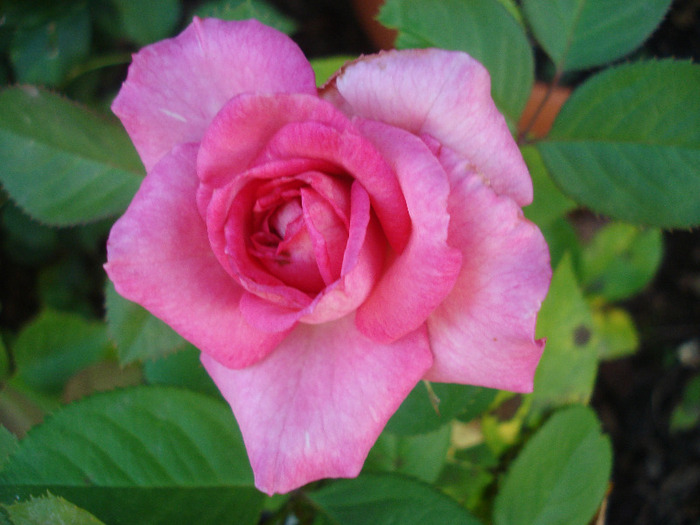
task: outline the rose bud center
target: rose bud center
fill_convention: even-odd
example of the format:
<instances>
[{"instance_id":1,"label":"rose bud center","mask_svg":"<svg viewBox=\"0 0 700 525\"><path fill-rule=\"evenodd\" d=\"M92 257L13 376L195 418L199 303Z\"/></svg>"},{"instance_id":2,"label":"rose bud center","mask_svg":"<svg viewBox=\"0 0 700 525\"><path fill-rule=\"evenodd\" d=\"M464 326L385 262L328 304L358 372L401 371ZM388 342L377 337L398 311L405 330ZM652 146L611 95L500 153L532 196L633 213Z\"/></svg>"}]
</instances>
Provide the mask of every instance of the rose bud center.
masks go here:
<instances>
[{"instance_id":1,"label":"rose bud center","mask_svg":"<svg viewBox=\"0 0 700 525\"><path fill-rule=\"evenodd\" d=\"M298 180L290 180L283 184L263 184L257 191L257 198L253 210L253 230L249 240L248 252L270 273L288 285L310 294L315 294L340 277L343 256L348 236L347 218L324 196L310 185Z\"/></svg>"}]
</instances>

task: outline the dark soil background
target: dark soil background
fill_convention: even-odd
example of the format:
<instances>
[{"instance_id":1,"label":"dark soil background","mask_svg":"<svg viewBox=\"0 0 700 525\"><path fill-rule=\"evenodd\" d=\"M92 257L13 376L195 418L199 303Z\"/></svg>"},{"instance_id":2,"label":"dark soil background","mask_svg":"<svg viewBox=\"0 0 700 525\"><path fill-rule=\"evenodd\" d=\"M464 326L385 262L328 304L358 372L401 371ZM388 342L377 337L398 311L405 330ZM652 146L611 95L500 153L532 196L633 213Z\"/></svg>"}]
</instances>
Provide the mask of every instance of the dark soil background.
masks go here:
<instances>
[{"instance_id":1,"label":"dark soil background","mask_svg":"<svg viewBox=\"0 0 700 525\"><path fill-rule=\"evenodd\" d=\"M700 231L675 231L666 233L664 263L654 282L644 293L624 305L634 314L643 344L634 356L602 364L592 402L613 442L615 453L614 471L605 524L614 525L700 525L700 428L675 433L670 430L670 414L681 398L684 386L691 377L700 373ZM337 54L374 53L374 47L359 25L350 3L331 0L274 0L270 2L300 23L295 39L309 57ZM687 58L700 62L700 0L675 0L664 22L638 54L644 56Z\"/></svg>"}]
</instances>

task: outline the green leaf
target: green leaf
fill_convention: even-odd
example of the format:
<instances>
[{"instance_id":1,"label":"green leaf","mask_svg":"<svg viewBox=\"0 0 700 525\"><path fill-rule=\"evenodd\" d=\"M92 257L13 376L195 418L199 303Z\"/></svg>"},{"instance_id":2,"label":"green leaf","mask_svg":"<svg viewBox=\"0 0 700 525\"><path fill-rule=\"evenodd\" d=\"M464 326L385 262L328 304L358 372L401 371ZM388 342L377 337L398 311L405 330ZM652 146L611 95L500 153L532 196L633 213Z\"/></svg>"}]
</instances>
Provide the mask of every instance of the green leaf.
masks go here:
<instances>
[{"instance_id":1,"label":"green leaf","mask_svg":"<svg viewBox=\"0 0 700 525\"><path fill-rule=\"evenodd\" d=\"M454 460L448 463L443 470L437 483L441 490L453 497L469 510L475 511L489 500L484 497L484 492L492 485L495 478L494 473L498 466L498 461L493 452L487 444L481 443L469 448L455 451Z\"/></svg>"},{"instance_id":2,"label":"green leaf","mask_svg":"<svg viewBox=\"0 0 700 525\"><path fill-rule=\"evenodd\" d=\"M186 341L167 325L140 306L120 296L116 291L113 284L108 280L105 291L107 319L109 334L116 343L120 362L126 364L141 360L154 359L184 348Z\"/></svg>"},{"instance_id":3,"label":"green leaf","mask_svg":"<svg viewBox=\"0 0 700 525\"><path fill-rule=\"evenodd\" d=\"M60 244L58 233L55 229L43 225L32 219L10 201L6 201L2 207L1 221L3 232L3 246L5 254L13 260L22 264L33 266L42 266L46 264L47 259L52 259ZM2 180L2 170L0 170L0 180ZM3 145L0 142L0 152Z\"/></svg>"},{"instance_id":4,"label":"green leaf","mask_svg":"<svg viewBox=\"0 0 700 525\"><path fill-rule=\"evenodd\" d=\"M290 34L296 31L297 25L294 20L284 15L273 6L266 2L257 0L214 0L206 3L197 9L196 15L203 18L208 17L212 17L225 20L244 20L253 18L286 34Z\"/></svg>"},{"instance_id":5,"label":"green leaf","mask_svg":"<svg viewBox=\"0 0 700 525\"><path fill-rule=\"evenodd\" d=\"M547 242L549 248L552 267L556 267L567 253L572 261L574 267L578 268L581 248L577 233L569 221L564 216L550 221L546 221L542 224L537 223ZM528 212L526 207L525 211L526 217Z\"/></svg>"},{"instance_id":6,"label":"green leaf","mask_svg":"<svg viewBox=\"0 0 700 525\"><path fill-rule=\"evenodd\" d=\"M10 56L16 75L17 81L21 83L33 83L51 86L59 85L73 67L86 58L90 49L91 30L89 14L84 1L66 5L60 16L42 21L41 25L19 28L15 34L10 51Z\"/></svg>"},{"instance_id":7,"label":"green leaf","mask_svg":"<svg viewBox=\"0 0 700 525\"><path fill-rule=\"evenodd\" d=\"M372 525L445 525L479 525L478 521L470 515L453 500L433 488L418 481L392 474L365 474L354 480L338 480L316 491L306 495L322 513L329 517L335 525L366 525L370 516Z\"/></svg>"},{"instance_id":8,"label":"green leaf","mask_svg":"<svg viewBox=\"0 0 700 525\"><path fill-rule=\"evenodd\" d=\"M6 347L2 338L2 334L0 332L0 384L4 382L7 378L10 372L10 364L8 352Z\"/></svg>"},{"instance_id":9,"label":"green leaf","mask_svg":"<svg viewBox=\"0 0 700 525\"><path fill-rule=\"evenodd\" d=\"M70 377L85 367L98 361L104 356L110 347L105 323L87 321L76 314L46 310L21 330L13 346L18 378L26 385L40 392L51 395L59 394Z\"/></svg>"},{"instance_id":10,"label":"green leaf","mask_svg":"<svg viewBox=\"0 0 700 525\"><path fill-rule=\"evenodd\" d=\"M466 52L484 64L491 76L493 98L500 109L513 124L517 121L524 108L531 91L534 79L534 61L531 47L521 26L497 0L388 0L381 9L378 20L385 25L400 30L395 44L398 48L435 47Z\"/></svg>"},{"instance_id":11,"label":"green leaf","mask_svg":"<svg viewBox=\"0 0 700 525\"><path fill-rule=\"evenodd\" d=\"M634 353L639 345L639 337L633 319L627 311L620 308L605 307L593 310L593 319L594 329L598 337L598 358L607 360L620 358Z\"/></svg>"},{"instance_id":12,"label":"green leaf","mask_svg":"<svg viewBox=\"0 0 700 525\"><path fill-rule=\"evenodd\" d=\"M313 59L310 62L316 76L316 83L319 88L335 73L345 64L355 59L357 57L342 55L344 56L336 56Z\"/></svg>"},{"instance_id":13,"label":"green leaf","mask_svg":"<svg viewBox=\"0 0 700 525\"><path fill-rule=\"evenodd\" d=\"M388 432L383 432L371 450L365 463L364 471L391 471L415 477L429 483L434 483L443 468L450 443L451 428L448 424L432 432L411 436L398 436Z\"/></svg>"},{"instance_id":14,"label":"green leaf","mask_svg":"<svg viewBox=\"0 0 700 525\"><path fill-rule=\"evenodd\" d=\"M387 424L386 429L390 432L401 435L409 435L420 434L433 431L448 423L454 418L459 416L461 420L466 421L477 416L486 410L497 394L497 390L466 385L432 383L428 386L425 382L419 382Z\"/></svg>"},{"instance_id":15,"label":"green leaf","mask_svg":"<svg viewBox=\"0 0 700 525\"><path fill-rule=\"evenodd\" d=\"M98 395L76 402L56 412L28 433L0 475L0 500L6 503L44 494L48 490L69 500L110 524L218 524L226 522L245 524L257 523L264 496L252 487L252 475L241 437L229 408L223 403L208 396L169 387L138 387Z\"/></svg>"},{"instance_id":16,"label":"green leaf","mask_svg":"<svg viewBox=\"0 0 700 525\"><path fill-rule=\"evenodd\" d=\"M558 412L533 436L513 463L495 500L494 525L553 525L557 524L584 525L588 523L603 498L611 471L612 453L609 439L601 434L599 423L593 411L585 407L576 406Z\"/></svg>"},{"instance_id":17,"label":"green leaf","mask_svg":"<svg viewBox=\"0 0 700 525\"><path fill-rule=\"evenodd\" d=\"M31 216L46 223L56 225L70 225L116 215L124 211L141 182L143 169L132 145L123 129L58 96L30 86L5 89L0 94L0 166L0 180L11 197Z\"/></svg>"},{"instance_id":18,"label":"green leaf","mask_svg":"<svg viewBox=\"0 0 700 525\"><path fill-rule=\"evenodd\" d=\"M670 424L670 428L672 432L690 430L697 427L700 422L700 375L689 380L684 389L682 399L679 405L675 407L671 415Z\"/></svg>"},{"instance_id":19,"label":"green leaf","mask_svg":"<svg viewBox=\"0 0 700 525\"><path fill-rule=\"evenodd\" d=\"M555 269L549 291L538 316L537 338L546 337L547 341L544 352L535 375L535 388L532 394L533 410L538 410L546 407L574 403L587 403L593 389L597 366L597 341L590 309L578 286L569 255L565 256Z\"/></svg>"},{"instance_id":20,"label":"green leaf","mask_svg":"<svg viewBox=\"0 0 700 525\"><path fill-rule=\"evenodd\" d=\"M200 351L188 343L184 349L158 359L146 361L144 365L144 374L147 381L151 384L178 386L217 397L221 396L218 389L203 367L200 361Z\"/></svg>"},{"instance_id":21,"label":"green leaf","mask_svg":"<svg viewBox=\"0 0 700 525\"><path fill-rule=\"evenodd\" d=\"M522 25L524 23L521 11L518 5L515 0L498 0L499 2L518 23Z\"/></svg>"},{"instance_id":22,"label":"green leaf","mask_svg":"<svg viewBox=\"0 0 700 525\"><path fill-rule=\"evenodd\" d=\"M685 227L700 224L700 173L697 168L700 161L700 66L686 62L664 60L625 65L609 69L595 76L574 92L557 117L548 139L536 144L557 185L576 201L597 212L625 221L664 227Z\"/></svg>"},{"instance_id":23,"label":"green leaf","mask_svg":"<svg viewBox=\"0 0 700 525\"><path fill-rule=\"evenodd\" d=\"M533 181L534 199L532 203L523 209L525 216L539 226L548 225L576 207L576 203L564 195L554 184L547 170L537 149L532 146L525 146L521 151L526 162Z\"/></svg>"},{"instance_id":24,"label":"green leaf","mask_svg":"<svg viewBox=\"0 0 700 525\"><path fill-rule=\"evenodd\" d=\"M657 229L641 229L632 225L620 223L613 223L605 226L597 232L592 241L583 248L581 262L582 285L591 293L600 295L610 301L625 299L642 290L652 279L660 266L663 255L662 233Z\"/></svg>"},{"instance_id":25,"label":"green leaf","mask_svg":"<svg viewBox=\"0 0 700 525\"><path fill-rule=\"evenodd\" d=\"M27 502L3 506L7 511L14 525L105 525L88 512L59 497L49 495L44 497L32 498Z\"/></svg>"},{"instance_id":26,"label":"green leaf","mask_svg":"<svg viewBox=\"0 0 700 525\"><path fill-rule=\"evenodd\" d=\"M524 0L523 6L526 17L536 38L553 61L558 70L567 71L589 68L607 63L626 55L638 47L661 22L671 3L671 0Z\"/></svg>"},{"instance_id":27,"label":"green leaf","mask_svg":"<svg viewBox=\"0 0 700 525\"><path fill-rule=\"evenodd\" d=\"M143 46L170 36L174 30L179 19L181 10L180 0L151 0L147 2L139 0L111 0L117 11L125 35L139 45Z\"/></svg>"},{"instance_id":28,"label":"green leaf","mask_svg":"<svg viewBox=\"0 0 700 525\"><path fill-rule=\"evenodd\" d=\"M4 426L0 424L0 470L1 470L7 458L17 450L19 445L16 437Z\"/></svg>"}]
</instances>

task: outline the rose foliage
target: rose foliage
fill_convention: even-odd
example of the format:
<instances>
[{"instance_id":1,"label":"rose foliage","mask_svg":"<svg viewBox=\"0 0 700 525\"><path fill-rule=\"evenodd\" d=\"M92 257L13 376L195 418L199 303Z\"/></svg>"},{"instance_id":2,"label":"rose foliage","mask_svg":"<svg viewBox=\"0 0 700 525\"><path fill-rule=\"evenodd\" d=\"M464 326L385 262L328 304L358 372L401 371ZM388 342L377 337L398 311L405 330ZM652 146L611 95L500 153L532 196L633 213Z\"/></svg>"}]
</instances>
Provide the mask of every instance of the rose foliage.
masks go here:
<instances>
[{"instance_id":1,"label":"rose foliage","mask_svg":"<svg viewBox=\"0 0 700 525\"><path fill-rule=\"evenodd\" d=\"M125 126L148 172L127 211L110 232L106 269L118 292L158 316L202 351L202 363L232 407L246 445L258 488L268 493L285 492L322 477L354 477L385 424L419 380L451 382L528 392L545 342L534 338L535 319L551 278L548 250L540 232L520 211L533 199L531 179L505 122L491 98L489 74L465 53L436 50L392 51L364 57L345 66L318 91L309 62L289 37L259 23L196 19L180 36L148 46L136 55L113 108Z\"/></svg>"}]
</instances>

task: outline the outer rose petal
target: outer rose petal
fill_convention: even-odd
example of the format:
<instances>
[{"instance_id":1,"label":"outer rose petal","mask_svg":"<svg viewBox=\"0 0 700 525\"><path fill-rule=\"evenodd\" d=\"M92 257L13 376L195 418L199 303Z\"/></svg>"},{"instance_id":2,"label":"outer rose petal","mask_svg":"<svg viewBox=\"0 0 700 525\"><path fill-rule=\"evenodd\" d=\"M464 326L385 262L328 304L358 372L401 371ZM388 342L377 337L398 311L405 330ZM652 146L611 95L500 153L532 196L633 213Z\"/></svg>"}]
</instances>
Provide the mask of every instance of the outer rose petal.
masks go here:
<instances>
[{"instance_id":1,"label":"outer rose petal","mask_svg":"<svg viewBox=\"0 0 700 525\"><path fill-rule=\"evenodd\" d=\"M534 341L536 316L549 285L551 274L547 245L536 226L524 218L520 209L509 198L496 196L475 174L452 179L453 186L450 198L450 243L460 248L463 255L462 271L451 293L429 318L427 322L435 363L426 376L427 381L462 383L523 392L532 391L534 374L544 346L544 340Z\"/></svg>"},{"instance_id":2,"label":"outer rose petal","mask_svg":"<svg viewBox=\"0 0 700 525\"><path fill-rule=\"evenodd\" d=\"M148 170L177 143L200 141L206 127L228 99L238 94L250 91L316 93L314 74L308 62L296 44L285 35L256 21L234 22L195 18L192 24L177 37L148 46L135 55L126 80L113 104L112 109L122 121Z\"/></svg>"},{"instance_id":3,"label":"outer rose petal","mask_svg":"<svg viewBox=\"0 0 700 525\"><path fill-rule=\"evenodd\" d=\"M264 358L287 333L269 334L251 327L240 315L239 303L243 290L222 268L211 251L204 223L196 207L196 190L198 182L195 169L197 145L178 146L148 174L126 212L112 227L107 245L107 262L105 269L121 295L141 305L171 326L187 340L225 365L232 367L246 366Z\"/></svg>"},{"instance_id":4,"label":"outer rose petal","mask_svg":"<svg viewBox=\"0 0 700 525\"><path fill-rule=\"evenodd\" d=\"M460 270L462 254L448 245L448 227L450 219L447 209L450 188L446 172L423 141L403 130L372 121L356 122L361 132L371 140L396 173L404 195L412 222L412 229L409 241L402 253L397 255L368 298L359 308L357 314L357 326L364 334L376 341L390 342L419 327L452 289Z\"/></svg>"},{"instance_id":5,"label":"outer rose petal","mask_svg":"<svg viewBox=\"0 0 700 525\"><path fill-rule=\"evenodd\" d=\"M309 482L326 477L355 477L359 472L368 452L390 417L431 364L432 360L425 329L421 329L390 345L377 344L367 339L355 329L352 315L336 321L316 326L300 324L266 360L243 370L229 370L203 354L202 362L231 406L241 429L254 473L257 488L269 494L288 492Z\"/></svg>"},{"instance_id":6,"label":"outer rose petal","mask_svg":"<svg viewBox=\"0 0 700 525\"><path fill-rule=\"evenodd\" d=\"M532 202L532 184L528 171L503 117L497 109L490 95L490 78L487 71L480 63L463 53L432 49L419 50L391 51L360 58L341 69L323 89L322 95L348 114L379 121L405 129L417 135L425 134L430 135L472 163L476 171L485 177L497 193L510 196L522 207Z\"/></svg>"}]
</instances>

